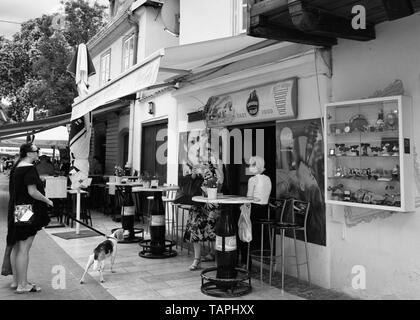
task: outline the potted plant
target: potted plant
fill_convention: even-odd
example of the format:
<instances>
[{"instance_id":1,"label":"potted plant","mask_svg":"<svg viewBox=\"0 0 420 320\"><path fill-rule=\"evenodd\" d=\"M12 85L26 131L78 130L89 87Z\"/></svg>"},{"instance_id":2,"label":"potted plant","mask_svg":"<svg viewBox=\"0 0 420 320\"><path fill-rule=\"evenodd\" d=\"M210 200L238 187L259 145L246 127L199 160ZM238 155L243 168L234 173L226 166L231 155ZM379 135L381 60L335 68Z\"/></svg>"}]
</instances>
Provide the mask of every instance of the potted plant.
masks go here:
<instances>
[{"instance_id":1,"label":"potted plant","mask_svg":"<svg viewBox=\"0 0 420 320\"><path fill-rule=\"evenodd\" d=\"M217 197L217 190L218 180L216 176L212 173L205 175L205 179L203 183L203 187L205 188L205 192L207 193L207 198L210 199L216 199Z\"/></svg>"},{"instance_id":2,"label":"potted plant","mask_svg":"<svg viewBox=\"0 0 420 320\"><path fill-rule=\"evenodd\" d=\"M142 175L141 174L141 179L143 183L143 187L149 188L150 187L151 177L149 173L147 172L149 171L144 171Z\"/></svg>"},{"instance_id":3,"label":"potted plant","mask_svg":"<svg viewBox=\"0 0 420 320\"><path fill-rule=\"evenodd\" d=\"M116 183L121 183L122 181L122 176L124 175L124 171L122 167L117 165L114 167L114 171L116 178Z\"/></svg>"}]
</instances>

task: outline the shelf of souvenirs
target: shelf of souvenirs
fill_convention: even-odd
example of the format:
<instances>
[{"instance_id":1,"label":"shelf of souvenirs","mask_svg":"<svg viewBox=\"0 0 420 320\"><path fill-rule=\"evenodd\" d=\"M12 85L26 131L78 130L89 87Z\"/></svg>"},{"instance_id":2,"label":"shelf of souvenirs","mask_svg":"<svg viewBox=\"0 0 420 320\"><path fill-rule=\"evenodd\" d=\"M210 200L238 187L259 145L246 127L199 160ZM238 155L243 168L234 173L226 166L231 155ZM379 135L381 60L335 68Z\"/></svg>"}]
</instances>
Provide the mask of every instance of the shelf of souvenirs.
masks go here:
<instances>
[{"instance_id":1,"label":"shelf of souvenirs","mask_svg":"<svg viewBox=\"0 0 420 320\"><path fill-rule=\"evenodd\" d=\"M347 190L342 189L342 184L341 187L339 186L333 190L328 190L326 202L330 204L335 204L349 206L353 206L370 208L383 209L388 209L389 207L401 209L401 195L396 191L390 192L392 193L379 194L366 190L360 189L355 192L347 189Z\"/></svg>"},{"instance_id":2,"label":"shelf of souvenirs","mask_svg":"<svg viewBox=\"0 0 420 320\"><path fill-rule=\"evenodd\" d=\"M404 211L401 207L401 203L398 203L394 205L375 204L367 203L362 203L354 201L350 201L338 200L327 199L327 203L331 205L339 205L355 207L368 209L385 210L404 212Z\"/></svg>"},{"instance_id":3,"label":"shelf of souvenirs","mask_svg":"<svg viewBox=\"0 0 420 320\"><path fill-rule=\"evenodd\" d=\"M379 155L346 155L348 154L342 155L330 155L327 157L332 159L337 158L377 158L384 158L399 159L399 152L398 154L394 154L390 155L389 154Z\"/></svg>"},{"instance_id":4,"label":"shelf of souvenirs","mask_svg":"<svg viewBox=\"0 0 420 320\"><path fill-rule=\"evenodd\" d=\"M380 177L376 179L371 177L370 180L368 177L358 176L355 177L351 176L347 177L339 176L331 176L327 178L331 180L337 180L341 179L348 180L354 180L366 182L373 182L396 183L400 183L400 182L399 178L396 178Z\"/></svg>"},{"instance_id":5,"label":"shelf of souvenirs","mask_svg":"<svg viewBox=\"0 0 420 320\"><path fill-rule=\"evenodd\" d=\"M336 133L330 132L326 134L330 137L338 137L355 136L359 136L361 135L366 136L370 136L391 137L396 137L396 139L399 135L399 130L397 129L386 129L388 130L378 131L355 131Z\"/></svg>"}]
</instances>

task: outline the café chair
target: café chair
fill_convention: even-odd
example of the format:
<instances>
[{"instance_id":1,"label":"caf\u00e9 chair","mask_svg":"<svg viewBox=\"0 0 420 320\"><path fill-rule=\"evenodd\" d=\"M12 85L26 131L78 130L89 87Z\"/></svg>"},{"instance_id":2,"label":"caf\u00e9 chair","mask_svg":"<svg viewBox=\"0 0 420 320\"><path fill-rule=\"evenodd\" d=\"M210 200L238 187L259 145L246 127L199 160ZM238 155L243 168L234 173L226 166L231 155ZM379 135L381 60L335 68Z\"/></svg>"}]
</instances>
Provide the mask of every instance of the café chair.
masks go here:
<instances>
[{"instance_id":1,"label":"caf\u00e9 chair","mask_svg":"<svg viewBox=\"0 0 420 320\"><path fill-rule=\"evenodd\" d=\"M273 269L273 263L278 256L281 257L281 272L282 290L284 290L284 272L285 262L284 247L285 233L289 231L293 232L294 246L295 254L288 257L293 257L296 259L297 277L300 282L300 265L306 265L309 286L311 286L310 274L309 257L307 241L307 221L310 207L310 203L308 202L292 199L288 208L288 210L283 210L280 220L271 226L271 249L270 260L269 283L271 285ZM303 232L306 258L306 262L299 262L298 259L296 232ZM275 234L280 232L281 240L281 254L277 256L276 255L274 247Z\"/></svg>"},{"instance_id":2,"label":"caf\u00e9 chair","mask_svg":"<svg viewBox=\"0 0 420 320\"><path fill-rule=\"evenodd\" d=\"M267 218L261 219L254 223L255 227L261 227L261 242L260 249L250 251L247 262L247 269L249 269L249 258L260 259L260 278L261 284L263 281L263 266L264 260L269 260L271 256L272 247L270 239L271 239L271 233L272 227L275 223L280 222L287 204L290 199L282 198L270 198L269 200L267 212ZM269 243L270 246L269 249L264 249L264 233L265 227L267 227ZM249 252L250 243L248 243L248 250Z\"/></svg>"}]
</instances>

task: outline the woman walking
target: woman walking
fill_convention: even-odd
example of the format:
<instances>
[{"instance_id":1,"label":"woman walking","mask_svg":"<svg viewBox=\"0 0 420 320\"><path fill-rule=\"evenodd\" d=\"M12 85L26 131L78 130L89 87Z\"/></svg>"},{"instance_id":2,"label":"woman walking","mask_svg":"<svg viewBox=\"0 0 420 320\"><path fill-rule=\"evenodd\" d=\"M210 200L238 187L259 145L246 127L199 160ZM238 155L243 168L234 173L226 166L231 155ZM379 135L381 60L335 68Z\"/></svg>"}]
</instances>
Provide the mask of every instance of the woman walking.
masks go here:
<instances>
[{"instance_id":1,"label":"woman walking","mask_svg":"<svg viewBox=\"0 0 420 320\"><path fill-rule=\"evenodd\" d=\"M38 292L42 289L34 284L28 283L27 274L29 262L29 253L35 236L37 232L47 225L50 221L47 211L47 206L53 206L53 202L45 196L43 184L33 163L38 160L39 149L33 143L21 144L19 158L14 164L10 173L9 190L10 196L8 218L8 226L7 245L13 247L10 257L13 275L13 281L11 288L16 289L16 293ZM14 206L22 204L31 204L33 209L34 215L33 222L29 225L14 225Z\"/></svg>"}]
</instances>

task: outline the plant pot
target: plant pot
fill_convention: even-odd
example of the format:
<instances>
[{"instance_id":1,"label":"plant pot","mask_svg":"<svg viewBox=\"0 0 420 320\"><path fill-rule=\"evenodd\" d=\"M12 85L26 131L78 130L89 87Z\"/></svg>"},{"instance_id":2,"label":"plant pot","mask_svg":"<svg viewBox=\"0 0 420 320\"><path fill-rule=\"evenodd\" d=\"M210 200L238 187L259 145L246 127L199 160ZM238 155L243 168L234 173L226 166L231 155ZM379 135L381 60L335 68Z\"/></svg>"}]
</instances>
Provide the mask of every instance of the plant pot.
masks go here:
<instances>
[{"instance_id":1,"label":"plant pot","mask_svg":"<svg viewBox=\"0 0 420 320\"><path fill-rule=\"evenodd\" d=\"M207 198L210 199L217 199L217 188L207 188Z\"/></svg>"}]
</instances>

